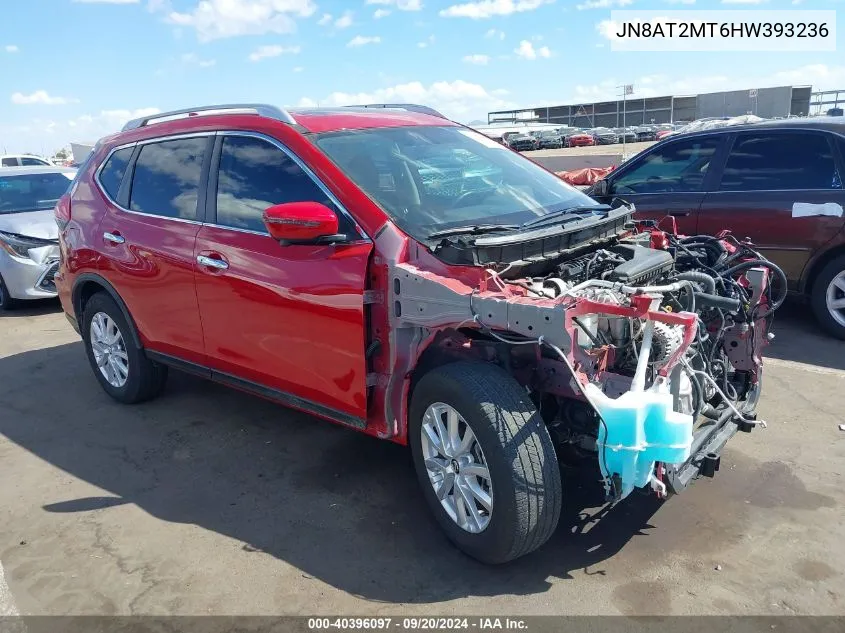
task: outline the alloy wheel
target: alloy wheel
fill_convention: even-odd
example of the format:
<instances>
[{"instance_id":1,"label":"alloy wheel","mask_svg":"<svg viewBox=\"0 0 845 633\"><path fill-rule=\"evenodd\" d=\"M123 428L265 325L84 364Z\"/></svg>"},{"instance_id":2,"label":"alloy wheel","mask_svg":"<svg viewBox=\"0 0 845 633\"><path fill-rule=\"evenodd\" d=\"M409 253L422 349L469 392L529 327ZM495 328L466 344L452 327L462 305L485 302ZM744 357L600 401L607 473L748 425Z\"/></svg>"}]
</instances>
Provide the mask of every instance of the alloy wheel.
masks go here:
<instances>
[{"instance_id":1,"label":"alloy wheel","mask_svg":"<svg viewBox=\"0 0 845 633\"><path fill-rule=\"evenodd\" d=\"M493 502L492 480L483 451L473 431L458 411L448 404L437 402L428 407L423 417L421 431L422 452L429 480L436 495L446 513L458 526L470 533L481 533L489 524L492 516Z\"/></svg>"},{"instance_id":2,"label":"alloy wheel","mask_svg":"<svg viewBox=\"0 0 845 633\"><path fill-rule=\"evenodd\" d=\"M845 327L845 270L843 270L830 281L826 293L826 305L828 310L835 321L841 326Z\"/></svg>"},{"instance_id":3,"label":"alloy wheel","mask_svg":"<svg viewBox=\"0 0 845 633\"><path fill-rule=\"evenodd\" d=\"M92 318L90 326L90 343L95 361L99 370L108 383L116 388L121 388L126 384L129 373L129 360L124 340L119 328L114 320L107 314L103 312L97 312Z\"/></svg>"}]
</instances>

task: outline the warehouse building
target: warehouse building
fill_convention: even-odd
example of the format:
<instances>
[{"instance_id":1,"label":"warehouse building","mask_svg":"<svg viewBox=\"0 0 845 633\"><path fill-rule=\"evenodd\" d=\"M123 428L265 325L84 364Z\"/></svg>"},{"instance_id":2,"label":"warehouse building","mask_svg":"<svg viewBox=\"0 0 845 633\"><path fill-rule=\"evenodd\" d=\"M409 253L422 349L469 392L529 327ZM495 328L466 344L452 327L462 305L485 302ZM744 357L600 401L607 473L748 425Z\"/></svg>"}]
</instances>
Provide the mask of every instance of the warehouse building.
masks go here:
<instances>
[{"instance_id":1,"label":"warehouse building","mask_svg":"<svg viewBox=\"0 0 845 633\"><path fill-rule=\"evenodd\" d=\"M637 98L635 93L624 100L619 100L493 112L488 113L488 123L533 121L578 127L614 127L649 124L686 122L709 117L728 117L752 114L765 118L809 115L812 90L810 86L785 86L779 87L709 93L687 96L673 96Z\"/></svg>"}]
</instances>

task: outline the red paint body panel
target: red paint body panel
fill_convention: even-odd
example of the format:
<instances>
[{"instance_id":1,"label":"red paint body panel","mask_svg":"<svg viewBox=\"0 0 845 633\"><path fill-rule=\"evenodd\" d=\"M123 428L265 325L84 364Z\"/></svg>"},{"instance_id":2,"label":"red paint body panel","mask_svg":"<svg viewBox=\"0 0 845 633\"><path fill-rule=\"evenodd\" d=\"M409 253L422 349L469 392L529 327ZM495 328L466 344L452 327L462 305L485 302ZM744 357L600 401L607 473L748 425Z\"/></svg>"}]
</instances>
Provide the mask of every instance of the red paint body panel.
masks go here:
<instances>
[{"instance_id":1,"label":"red paint body panel","mask_svg":"<svg viewBox=\"0 0 845 633\"><path fill-rule=\"evenodd\" d=\"M307 399L361 419L366 418L366 368L364 360L365 334L363 295L372 243L367 242L338 246L282 246L266 235L234 231L221 227L203 226L196 240L196 254L216 257L228 262L229 268L223 272L197 265L196 288L208 362L211 368Z\"/></svg>"},{"instance_id":2,"label":"red paint body panel","mask_svg":"<svg viewBox=\"0 0 845 633\"><path fill-rule=\"evenodd\" d=\"M199 227L197 223L179 222L171 219L124 212L111 206L101 224L101 231L121 236L126 240L124 244L112 244L99 236L101 255L99 273L118 290L137 326L145 347L151 350L179 357L194 363L204 364L206 359L194 281L194 245Z\"/></svg>"},{"instance_id":3,"label":"red paint body panel","mask_svg":"<svg viewBox=\"0 0 845 633\"><path fill-rule=\"evenodd\" d=\"M457 123L432 115L403 111L383 109L375 109L364 112L352 110L345 112L339 112L322 111L318 109L311 112L301 111L294 111L294 115L298 124L310 131L316 133L346 130L411 126L457 126Z\"/></svg>"}]
</instances>

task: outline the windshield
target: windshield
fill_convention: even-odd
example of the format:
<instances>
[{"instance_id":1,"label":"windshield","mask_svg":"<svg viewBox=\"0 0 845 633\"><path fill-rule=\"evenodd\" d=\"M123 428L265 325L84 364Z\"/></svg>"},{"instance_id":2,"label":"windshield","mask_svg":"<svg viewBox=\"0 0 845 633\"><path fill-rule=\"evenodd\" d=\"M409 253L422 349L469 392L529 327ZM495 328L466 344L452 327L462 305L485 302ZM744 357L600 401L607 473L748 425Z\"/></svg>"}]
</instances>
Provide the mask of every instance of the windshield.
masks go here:
<instances>
[{"instance_id":1,"label":"windshield","mask_svg":"<svg viewBox=\"0 0 845 633\"><path fill-rule=\"evenodd\" d=\"M8 214L31 211L52 209L60 198L67 190L73 177L72 173L50 172L46 173L0 176L0 214Z\"/></svg>"},{"instance_id":2,"label":"windshield","mask_svg":"<svg viewBox=\"0 0 845 633\"><path fill-rule=\"evenodd\" d=\"M445 229L482 224L522 224L547 214L578 207L600 207L598 203L539 166L480 134L461 127L417 127L384 128L326 133L317 136L316 144L360 187L390 215L402 229L420 240Z\"/></svg>"}]
</instances>

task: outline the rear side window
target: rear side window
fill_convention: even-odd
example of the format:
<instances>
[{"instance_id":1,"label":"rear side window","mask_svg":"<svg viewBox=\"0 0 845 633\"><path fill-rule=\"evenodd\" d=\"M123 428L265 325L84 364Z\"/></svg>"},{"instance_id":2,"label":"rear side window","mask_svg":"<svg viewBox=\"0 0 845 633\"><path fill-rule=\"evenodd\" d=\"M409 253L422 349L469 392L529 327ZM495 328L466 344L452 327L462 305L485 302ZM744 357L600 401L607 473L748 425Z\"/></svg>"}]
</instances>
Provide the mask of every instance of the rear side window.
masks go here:
<instances>
[{"instance_id":1,"label":"rear side window","mask_svg":"<svg viewBox=\"0 0 845 633\"><path fill-rule=\"evenodd\" d=\"M284 152L269 142L253 137L228 136L223 139L217 187L217 225L266 232L262 217L265 209L276 204L309 201L318 202L337 210L324 192L304 170ZM339 221L343 224L343 216L338 213Z\"/></svg>"},{"instance_id":2,"label":"rear side window","mask_svg":"<svg viewBox=\"0 0 845 633\"><path fill-rule=\"evenodd\" d=\"M197 219L197 207L198 193L204 155L207 144L206 137L177 139L147 144L142 147L136 162L131 189L129 206L131 210L158 216L193 220Z\"/></svg>"},{"instance_id":3,"label":"rear side window","mask_svg":"<svg viewBox=\"0 0 845 633\"><path fill-rule=\"evenodd\" d=\"M836 169L831 147L825 135L818 133L751 133L738 136L729 154L720 184L720 190L727 191L801 190L842 189L842 182Z\"/></svg>"},{"instance_id":4,"label":"rear side window","mask_svg":"<svg viewBox=\"0 0 845 633\"><path fill-rule=\"evenodd\" d=\"M124 175L133 151L133 146L115 151L106 162L103 167L100 173L99 178L100 183L111 199L117 200L118 193Z\"/></svg>"},{"instance_id":5,"label":"rear side window","mask_svg":"<svg viewBox=\"0 0 845 633\"><path fill-rule=\"evenodd\" d=\"M3 158L1 163L0 161L0 166L5 167L14 167L18 166L18 163L16 158Z\"/></svg>"}]
</instances>

